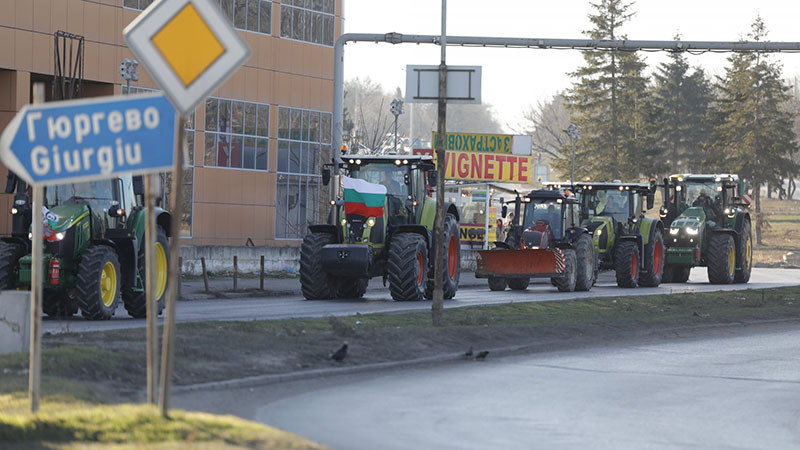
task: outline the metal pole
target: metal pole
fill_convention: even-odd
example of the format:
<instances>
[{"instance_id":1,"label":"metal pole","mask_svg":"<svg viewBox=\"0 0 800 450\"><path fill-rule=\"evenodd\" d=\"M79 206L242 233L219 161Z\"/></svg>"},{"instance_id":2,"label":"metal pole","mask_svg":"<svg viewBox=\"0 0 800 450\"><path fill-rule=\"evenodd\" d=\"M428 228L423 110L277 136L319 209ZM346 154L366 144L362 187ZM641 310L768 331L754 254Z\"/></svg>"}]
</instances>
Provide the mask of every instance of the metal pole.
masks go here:
<instances>
[{"instance_id":1,"label":"metal pole","mask_svg":"<svg viewBox=\"0 0 800 450\"><path fill-rule=\"evenodd\" d=\"M432 322L434 326L441 326L443 309L443 261L444 223L444 194L446 150L445 146L446 124L446 82L447 78L446 55L447 38L446 33L446 0L442 0L442 12L441 16L442 26L442 31L440 39L441 53L441 59L439 67L438 104L437 147L436 155L438 176L437 181L437 206L435 218L434 259L434 287L432 303Z\"/></svg>"},{"instance_id":2,"label":"metal pole","mask_svg":"<svg viewBox=\"0 0 800 450\"><path fill-rule=\"evenodd\" d=\"M575 138L572 136L570 136L571 141L572 145L571 166L571 176L570 181L571 186L574 186L575 168Z\"/></svg>"},{"instance_id":3,"label":"metal pole","mask_svg":"<svg viewBox=\"0 0 800 450\"><path fill-rule=\"evenodd\" d=\"M394 153L397 154L397 142L398 138L397 134L398 130L398 115L395 115L394 126Z\"/></svg>"},{"instance_id":4,"label":"metal pole","mask_svg":"<svg viewBox=\"0 0 800 450\"><path fill-rule=\"evenodd\" d=\"M41 334L43 291L43 219L42 215L43 201L43 190L42 186L32 185L33 198L32 205L32 232L31 243L32 249L30 325L29 376L29 397L31 413L35 413L39 410L41 378ZM45 103L45 83L36 81L33 86L33 104Z\"/></svg>"},{"instance_id":5,"label":"metal pole","mask_svg":"<svg viewBox=\"0 0 800 450\"><path fill-rule=\"evenodd\" d=\"M158 384L157 376L158 372L158 331L156 318L158 314L155 279L157 279L156 268L153 266L156 242L155 191L154 175L148 174L144 176L146 216L145 228L145 267L146 271L145 278L147 329L147 399L148 403L156 404L157 400Z\"/></svg>"},{"instance_id":6,"label":"metal pole","mask_svg":"<svg viewBox=\"0 0 800 450\"><path fill-rule=\"evenodd\" d=\"M485 213L485 227L484 242L483 249L486 250L488 249L489 235L489 218L490 196L490 186L487 182L486 186L484 211Z\"/></svg>"},{"instance_id":7,"label":"metal pole","mask_svg":"<svg viewBox=\"0 0 800 450\"><path fill-rule=\"evenodd\" d=\"M169 279L166 303L166 314L164 326L162 345L162 356L160 384L161 388L159 402L159 407L163 416L168 417L169 402L174 360L175 324L177 294L180 281L180 269L178 265L179 257L181 220L183 212L182 190L185 136L185 117L176 112L176 120L178 128L178 139L175 150L175 160L173 172L173 187L172 191L173 213L171 224L171 236L169 266Z\"/></svg>"}]
</instances>

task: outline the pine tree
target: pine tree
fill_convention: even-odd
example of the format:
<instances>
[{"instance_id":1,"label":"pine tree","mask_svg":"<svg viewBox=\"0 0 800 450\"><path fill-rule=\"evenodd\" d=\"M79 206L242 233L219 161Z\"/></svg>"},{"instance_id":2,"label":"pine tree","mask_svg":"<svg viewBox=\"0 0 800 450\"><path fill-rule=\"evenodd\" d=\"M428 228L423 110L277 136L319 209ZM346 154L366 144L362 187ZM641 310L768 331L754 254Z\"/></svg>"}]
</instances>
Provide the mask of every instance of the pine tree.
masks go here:
<instances>
[{"instance_id":1,"label":"pine tree","mask_svg":"<svg viewBox=\"0 0 800 450\"><path fill-rule=\"evenodd\" d=\"M689 171L700 171L711 136L712 124L710 118L710 105L713 98L711 85L703 70L696 67L691 74L689 65L683 53L674 52L670 54L669 61L661 64L653 75L653 83L648 100L648 122L653 143L648 152L648 165L652 173L662 174ZM681 40L679 34L674 40Z\"/></svg>"},{"instance_id":2,"label":"pine tree","mask_svg":"<svg viewBox=\"0 0 800 450\"><path fill-rule=\"evenodd\" d=\"M713 151L711 161L717 169L737 173L747 181L754 189L756 215L755 228L757 242L762 245L762 227L760 190L763 185L782 186L783 178L798 173L798 165L792 161L791 155L798 150L792 114L781 107L790 99L789 88L782 80L782 65L772 61L770 57L759 53L737 53L728 58L729 65L724 76L719 78L717 86L720 94L717 104ZM748 38L757 41L764 39L768 32L760 16L753 22Z\"/></svg>"},{"instance_id":3,"label":"pine tree","mask_svg":"<svg viewBox=\"0 0 800 450\"><path fill-rule=\"evenodd\" d=\"M582 126L582 138L578 145L576 160L576 176L579 180L586 176L596 179L634 179L643 171L640 163L647 141L646 131L645 100L647 80L643 73L646 65L635 52L617 51L583 51L585 65L570 75L577 80L567 94L567 105L571 112L572 122ZM632 4L617 0L602 0L592 5L596 12L588 17L595 27L586 33L592 39L610 40L627 38L621 31L622 25L629 21L633 14L629 11ZM565 173L569 172L571 149L565 149L561 153L566 156L556 161L556 167Z\"/></svg>"}]
</instances>

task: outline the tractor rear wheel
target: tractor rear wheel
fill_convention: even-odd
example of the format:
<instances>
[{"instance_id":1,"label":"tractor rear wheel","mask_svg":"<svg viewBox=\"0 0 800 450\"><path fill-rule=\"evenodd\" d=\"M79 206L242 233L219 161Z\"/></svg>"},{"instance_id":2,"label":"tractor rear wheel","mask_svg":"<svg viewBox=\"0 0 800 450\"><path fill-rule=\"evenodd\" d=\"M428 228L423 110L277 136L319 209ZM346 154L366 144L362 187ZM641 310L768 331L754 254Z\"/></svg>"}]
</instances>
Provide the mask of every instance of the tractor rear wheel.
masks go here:
<instances>
[{"instance_id":1,"label":"tractor rear wheel","mask_svg":"<svg viewBox=\"0 0 800 450\"><path fill-rule=\"evenodd\" d=\"M334 289L335 296L336 298L351 299L359 299L365 294L369 280L368 278L341 278L336 281Z\"/></svg>"},{"instance_id":2,"label":"tractor rear wheel","mask_svg":"<svg viewBox=\"0 0 800 450\"><path fill-rule=\"evenodd\" d=\"M577 265L576 268L576 280L575 291L586 291L590 290L594 283L595 279L595 258L593 248L593 243L591 237L585 233L578 237L574 245L575 249Z\"/></svg>"},{"instance_id":3,"label":"tractor rear wheel","mask_svg":"<svg viewBox=\"0 0 800 450\"><path fill-rule=\"evenodd\" d=\"M17 280L18 261L25 254L25 247L21 244L16 243L0 242L0 290L8 290L16 288Z\"/></svg>"},{"instance_id":4,"label":"tractor rear wheel","mask_svg":"<svg viewBox=\"0 0 800 450\"><path fill-rule=\"evenodd\" d=\"M508 286L513 290L526 290L530 283L530 278L510 278L506 281L508 281Z\"/></svg>"},{"instance_id":5,"label":"tractor rear wheel","mask_svg":"<svg viewBox=\"0 0 800 450\"><path fill-rule=\"evenodd\" d=\"M301 290L304 297L309 300L328 299L334 297L327 275L323 269L321 259L321 254L322 248L326 245L335 243L335 239L333 235L328 233L309 233L304 237L300 252L300 278Z\"/></svg>"},{"instance_id":6,"label":"tractor rear wheel","mask_svg":"<svg viewBox=\"0 0 800 450\"><path fill-rule=\"evenodd\" d=\"M577 274L577 258L575 250L569 249L563 251L565 263L564 273L561 276L552 278L552 279L559 292L572 292L576 290Z\"/></svg>"},{"instance_id":7,"label":"tractor rear wheel","mask_svg":"<svg viewBox=\"0 0 800 450\"><path fill-rule=\"evenodd\" d=\"M745 220L742 230L739 237L739 244L737 250L737 265L741 269L737 269L734 276L734 283L747 283L750 278L752 267L752 241L751 226L749 221Z\"/></svg>"},{"instance_id":8,"label":"tractor rear wheel","mask_svg":"<svg viewBox=\"0 0 800 450\"><path fill-rule=\"evenodd\" d=\"M662 283L684 283L688 281L690 274L691 266L677 265L673 265L667 264L664 268L664 273L662 279Z\"/></svg>"},{"instance_id":9,"label":"tractor rear wheel","mask_svg":"<svg viewBox=\"0 0 800 450\"><path fill-rule=\"evenodd\" d=\"M455 295L457 291L460 277L460 240L458 220L451 214L447 214L444 225L443 270L443 299L452 299ZM425 298L429 299L433 299L434 283L434 268L431 264L425 289ZM429 255L433 258L435 249L431 249Z\"/></svg>"},{"instance_id":10,"label":"tractor rear wheel","mask_svg":"<svg viewBox=\"0 0 800 450\"><path fill-rule=\"evenodd\" d=\"M391 295L395 301L418 301L424 298L426 284L428 280L428 250L425 240L421 235L414 233L399 233L392 237L387 266L388 278Z\"/></svg>"},{"instance_id":11,"label":"tractor rear wheel","mask_svg":"<svg viewBox=\"0 0 800 450\"><path fill-rule=\"evenodd\" d=\"M708 246L707 265L708 279L711 284L729 284L733 282L735 273L735 260L736 262L734 239L730 234L724 233L713 233Z\"/></svg>"},{"instance_id":12,"label":"tractor rear wheel","mask_svg":"<svg viewBox=\"0 0 800 450\"><path fill-rule=\"evenodd\" d=\"M78 304L76 300L71 298L64 292L49 292L44 294L43 299L43 311L47 316L56 318L65 317L70 317L78 312Z\"/></svg>"},{"instance_id":13,"label":"tractor rear wheel","mask_svg":"<svg viewBox=\"0 0 800 450\"><path fill-rule=\"evenodd\" d=\"M636 288L639 280L639 248L636 242L628 240L617 243L615 251L615 265L616 279L618 287L627 288Z\"/></svg>"},{"instance_id":14,"label":"tractor rear wheel","mask_svg":"<svg viewBox=\"0 0 800 450\"><path fill-rule=\"evenodd\" d=\"M646 271L640 278L639 285L646 287L657 287L662 281L664 269L664 249L663 236L660 229L656 229L653 234L652 238L648 244L644 247L644 263Z\"/></svg>"},{"instance_id":15,"label":"tractor rear wheel","mask_svg":"<svg viewBox=\"0 0 800 450\"><path fill-rule=\"evenodd\" d=\"M116 252L108 246L96 245L88 248L83 255L78 267L77 298L83 317L89 320L108 320L114 315L120 296L121 274L119 261Z\"/></svg>"},{"instance_id":16,"label":"tractor rear wheel","mask_svg":"<svg viewBox=\"0 0 800 450\"><path fill-rule=\"evenodd\" d=\"M165 232L161 227L157 227L155 250L153 262L156 267L156 277L155 284L156 288L157 308L156 315L160 315L164 308L168 281L169 253L169 242ZM147 314L146 283L146 266L145 262L146 242L145 238L139 248L137 267L145 290L138 292L133 290L135 283L131 283L129 288L124 290L122 294L122 298L125 308L130 316L136 318L145 318Z\"/></svg>"}]
</instances>

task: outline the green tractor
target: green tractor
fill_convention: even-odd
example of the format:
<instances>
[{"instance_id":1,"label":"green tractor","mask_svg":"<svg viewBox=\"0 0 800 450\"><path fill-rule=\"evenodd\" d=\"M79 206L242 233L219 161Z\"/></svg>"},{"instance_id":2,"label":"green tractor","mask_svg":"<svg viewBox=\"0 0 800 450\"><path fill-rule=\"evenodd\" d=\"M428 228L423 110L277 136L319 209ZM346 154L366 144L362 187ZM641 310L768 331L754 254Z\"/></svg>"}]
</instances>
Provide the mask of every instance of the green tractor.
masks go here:
<instances>
[{"instance_id":1,"label":"green tractor","mask_svg":"<svg viewBox=\"0 0 800 450\"><path fill-rule=\"evenodd\" d=\"M80 311L84 318L91 320L109 319L113 316L121 298L129 315L135 318L146 317L144 242L145 212L141 205L144 191L141 177L125 176L106 180L50 186L45 189L42 216L34 213L35 220L44 220L43 267L43 310L46 315L58 317L70 316ZM30 289L32 259L29 246L13 236L0 242L0 289ZM168 258L168 232L171 220L170 213L156 207L157 236L154 259L156 266L156 289L159 314L163 308L167 282ZM17 208L11 212L18 213L23 209Z\"/></svg>"},{"instance_id":2,"label":"green tractor","mask_svg":"<svg viewBox=\"0 0 800 450\"><path fill-rule=\"evenodd\" d=\"M354 156L342 162L344 199L332 200L327 224L310 225L301 247L300 272L301 291L306 299L347 298L359 298L364 295L370 278L381 276L385 285L388 280L391 296L396 301L415 301L432 298L434 287L434 251L436 243L433 231L436 212L436 201L431 195L431 186L436 186L436 174L431 156ZM460 262L459 209L449 202L445 205L444 236L443 247L443 294L446 299L453 298L457 292L460 275ZM323 184L327 185L331 179L330 164L323 168Z\"/></svg>"},{"instance_id":3,"label":"green tractor","mask_svg":"<svg viewBox=\"0 0 800 450\"><path fill-rule=\"evenodd\" d=\"M660 211L661 220L669 232L666 255L665 282L685 283L693 266L706 266L709 282L715 284L748 283L752 267L752 248L751 219L748 209L749 203L744 200L744 184L736 174L677 174L664 179L664 196L665 202Z\"/></svg>"},{"instance_id":4,"label":"green tractor","mask_svg":"<svg viewBox=\"0 0 800 450\"><path fill-rule=\"evenodd\" d=\"M582 226L591 232L595 250L599 257L599 266L601 270L615 270L617 286L625 288L644 287L656 287L661 283L664 265L664 227L660 221L645 216L645 211L654 207L654 193L658 187L654 179L648 184L643 183L599 182L587 182L574 185L581 201Z\"/></svg>"}]
</instances>

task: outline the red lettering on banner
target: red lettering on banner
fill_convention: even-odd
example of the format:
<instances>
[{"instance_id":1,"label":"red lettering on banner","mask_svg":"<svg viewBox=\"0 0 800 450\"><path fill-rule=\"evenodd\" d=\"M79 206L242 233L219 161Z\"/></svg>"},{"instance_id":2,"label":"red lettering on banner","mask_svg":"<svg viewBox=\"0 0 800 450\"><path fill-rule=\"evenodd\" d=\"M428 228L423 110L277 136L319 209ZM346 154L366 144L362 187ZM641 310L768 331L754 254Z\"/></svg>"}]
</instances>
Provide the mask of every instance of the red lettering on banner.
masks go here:
<instances>
[{"instance_id":1,"label":"red lettering on banner","mask_svg":"<svg viewBox=\"0 0 800 450\"><path fill-rule=\"evenodd\" d=\"M517 164L519 158L515 156L507 156L507 161L508 161L510 165L509 176L509 180L514 182L515 167Z\"/></svg>"},{"instance_id":2,"label":"red lettering on banner","mask_svg":"<svg viewBox=\"0 0 800 450\"><path fill-rule=\"evenodd\" d=\"M457 163L458 179L466 179L469 175L469 156L465 153L458 153L457 159Z\"/></svg>"},{"instance_id":3,"label":"red lettering on banner","mask_svg":"<svg viewBox=\"0 0 800 450\"><path fill-rule=\"evenodd\" d=\"M482 178L483 172L482 173L483 161L482 154L474 153L469 156L471 156L471 167L470 178L474 180L479 180Z\"/></svg>"},{"instance_id":4,"label":"red lettering on banner","mask_svg":"<svg viewBox=\"0 0 800 450\"><path fill-rule=\"evenodd\" d=\"M499 173L496 180L500 181L504 179L503 175L504 173L504 167L507 157L505 156L496 155L495 158L496 161L499 161Z\"/></svg>"},{"instance_id":5,"label":"red lettering on banner","mask_svg":"<svg viewBox=\"0 0 800 450\"><path fill-rule=\"evenodd\" d=\"M451 179L455 178L455 153L450 152L446 152L446 163L445 167L446 171L446 178L451 178Z\"/></svg>"},{"instance_id":6,"label":"red lettering on banner","mask_svg":"<svg viewBox=\"0 0 800 450\"><path fill-rule=\"evenodd\" d=\"M529 167L529 159L526 157L520 159L518 166L518 179L517 181L521 183L528 182L528 175L530 170Z\"/></svg>"},{"instance_id":7,"label":"red lettering on banner","mask_svg":"<svg viewBox=\"0 0 800 450\"><path fill-rule=\"evenodd\" d=\"M484 161L484 177L486 180L490 180L494 179L494 155L486 154Z\"/></svg>"}]
</instances>

